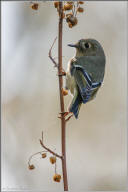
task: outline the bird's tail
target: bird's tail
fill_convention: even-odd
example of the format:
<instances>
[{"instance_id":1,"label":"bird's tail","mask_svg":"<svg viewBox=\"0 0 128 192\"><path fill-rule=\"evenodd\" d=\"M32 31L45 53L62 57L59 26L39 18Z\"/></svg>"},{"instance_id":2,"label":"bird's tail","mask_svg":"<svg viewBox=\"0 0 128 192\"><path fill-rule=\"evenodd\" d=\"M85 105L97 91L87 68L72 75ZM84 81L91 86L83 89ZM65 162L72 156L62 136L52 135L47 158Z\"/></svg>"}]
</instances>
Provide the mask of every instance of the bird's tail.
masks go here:
<instances>
[{"instance_id":1,"label":"bird's tail","mask_svg":"<svg viewBox=\"0 0 128 192\"><path fill-rule=\"evenodd\" d=\"M79 111L82 103L82 98L80 94L78 94L75 100L71 105L69 108L69 111L73 113L76 119L78 118Z\"/></svg>"}]
</instances>

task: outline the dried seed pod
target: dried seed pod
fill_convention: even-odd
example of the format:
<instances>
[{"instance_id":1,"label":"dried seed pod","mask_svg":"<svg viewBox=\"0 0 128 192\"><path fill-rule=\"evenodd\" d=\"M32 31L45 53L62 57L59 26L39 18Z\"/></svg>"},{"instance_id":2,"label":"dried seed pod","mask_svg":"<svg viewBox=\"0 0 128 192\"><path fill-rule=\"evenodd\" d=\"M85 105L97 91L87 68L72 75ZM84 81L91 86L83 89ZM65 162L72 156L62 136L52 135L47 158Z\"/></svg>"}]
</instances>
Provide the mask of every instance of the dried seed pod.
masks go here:
<instances>
[{"instance_id":1,"label":"dried seed pod","mask_svg":"<svg viewBox=\"0 0 128 192\"><path fill-rule=\"evenodd\" d=\"M72 23L72 26L75 26L78 22L77 18L72 15L68 15L70 16L67 16L66 21L68 22L69 26L70 28Z\"/></svg>"},{"instance_id":2,"label":"dried seed pod","mask_svg":"<svg viewBox=\"0 0 128 192\"><path fill-rule=\"evenodd\" d=\"M35 169L35 167L32 163L32 165L30 165L27 167L31 170Z\"/></svg>"},{"instance_id":3,"label":"dried seed pod","mask_svg":"<svg viewBox=\"0 0 128 192\"><path fill-rule=\"evenodd\" d=\"M57 163L56 162L56 157L55 156L51 156L50 159L51 164Z\"/></svg>"},{"instance_id":4,"label":"dried seed pod","mask_svg":"<svg viewBox=\"0 0 128 192\"><path fill-rule=\"evenodd\" d=\"M54 7L57 8L58 8L59 4L59 2L57 1L55 2L54 3Z\"/></svg>"},{"instance_id":5,"label":"dried seed pod","mask_svg":"<svg viewBox=\"0 0 128 192\"><path fill-rule=\"evenodd\" d=\"M73 13L70 13L66 14L66 17L70 16L68 15L73 16Z\"/></svg>"},{"instance_id":6,"label":"dried seed pod","mask_svg":"<svg viewBox=\"0 0 128 192\"><path fill-rule=\"evenodd\" d=\"M57 174L56 173L53 177L53 180L56 182L60 182L61 178L61 175Z\"/></svg>"},{"instance_id":7,"label":"dried seed pod","mask_svg":"<svg viewBox=\"0 0 128 192\"><path fill-rule=\"evenodd\" d=\"M45 154L44 152L42 155L42 158L46 158L47 156L46 152Z\"/></svg>"},{"instance_id":8,"label":"dried seed pod","mask_svg":"<svg viewBox=\"0 0 128 192\"><path fill-rule=\"evenodd\" d=\"M73 7L73 5L71 4L66 3L64 6L64 10L66 11L67 10L71 10Z\"/></svg>"},{"instance_id":9,"label":"dried seed pod","mask_svg":"<svg viewBox=\"0 0 128 192\"><path fill-rule=\"evenodd\" d=\"M77 12L81 12L80 13L84 12L84 9L82 7L78 7Z\"/></svg>"},{"instance_id":10,"label":"dried seed pod","mask_svg":"<svg viewBox=\"0 0 128 192\"><path fill-rule=\"evenodd\" d=\"M31 5L31 8L34 10L38 10L39 6L39 4L37 3L35 3Z\"/></svg>"},{"instance_id":11,"label":"dried seed pod","mask_svg":"<svg viewBox=\"0 0 128 192\"><path fill-rule=\"evenodd\" d=\"M68 1L65 3L69 4L73 4L73 1Z\"/></svg>"},{"instance_id":12,"label":"dried seed pod","mask_svg":"<svg viewBox=\"0 0 128 192\"><path fill-rule=\"evenodd\" d=\"M69 28L72 28L73 26L69 21L68 24Z\"/></svg>"},{"instance_id":13,"label":"dried seed pod","mask_svg":"<svg viewBox=\"0 0 128 192\"><path fill-rule=\"evenodd\" d=\"M68 95L68 91L64 89L62 89L62 93L64 97L65 96Z\"/></svg>"},{"instance_id":14,"label":"dried seed pod","mask_svg":"<svg viewBox=\"0 0 128 192\"><path fill-rule=\"evenodd\" d=\"M82 1L77 2L80 4L84 4L84 2Z\"/></svg>"}]
</instances>

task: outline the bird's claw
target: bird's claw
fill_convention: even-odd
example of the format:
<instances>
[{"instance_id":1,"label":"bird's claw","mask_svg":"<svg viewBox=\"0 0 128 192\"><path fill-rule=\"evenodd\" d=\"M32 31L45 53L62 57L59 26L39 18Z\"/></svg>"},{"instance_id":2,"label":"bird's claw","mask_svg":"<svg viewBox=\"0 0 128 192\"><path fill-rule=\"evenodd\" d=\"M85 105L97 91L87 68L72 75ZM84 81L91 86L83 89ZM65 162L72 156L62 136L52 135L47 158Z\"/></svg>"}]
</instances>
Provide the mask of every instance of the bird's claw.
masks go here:
<instances>
[{"instance_id":1,"label":"bird's claw","mask_svg":"<svg viewBox=\"0 0 128 192\"><path fill-rule=\"evenodd\" d=\"M66 122L70 120L71 118L72 116L73 118L73 114L71 115L65 120Z\"/></svg>"},{"instance_id":2,"label":"bird's claw","mask_svg":"<svg viewBox=\"0 0 128 192\"><path fill-rule=\"evenodd\" d=\"M72 112L60 112L62 113L58 113L62 116L59 116L57 117L61 119L64 118ZM73 115L73 114L67 118L66 121L68 121Z\"/></svg>"},{"instance_id":3,"label":"bird's claw","mask_svg":"<svg viewBox=\"0 0 128 192\"><path fill-rule=\"evenodd\" d=\"M58 76L66 76L66 72L64 71L60 71L62 72L58 73Z\"/></svg>"},{"instance_id":4,"label":"bird's claw","mask_svg":"<svg viewBox=\"0 0 128 192\"><path fill-rule=\"evenodd\" d=\"M59 118L64 118L70 113L68 112L61 112L58 114L62 115L57 117Z\"/></svg>"}]
</instances>

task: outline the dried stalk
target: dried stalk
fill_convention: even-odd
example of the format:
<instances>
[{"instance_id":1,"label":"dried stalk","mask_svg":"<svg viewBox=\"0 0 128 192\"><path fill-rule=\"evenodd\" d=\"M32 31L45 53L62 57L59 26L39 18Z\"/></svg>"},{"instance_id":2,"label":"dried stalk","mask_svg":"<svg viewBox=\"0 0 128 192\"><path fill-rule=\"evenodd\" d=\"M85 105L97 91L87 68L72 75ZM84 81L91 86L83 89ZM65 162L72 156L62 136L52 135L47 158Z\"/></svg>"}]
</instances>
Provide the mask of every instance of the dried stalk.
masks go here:
<instances>
[{"instance_id":1,"label":"dried stalk","mask_svg":"<svg viewBox=\"0 0 128 192\"><path fill-rule=\"evenodd\" d=\"M63 3L61 2L59 2L59 29L58 34L59 32L58 37L58 73L59 83L60 100L61 116L61 137L62 153L62 165L63 179L64 187L64 191L68 191L68 185L67 176L66 159L66 124L64 114L65 114L64 105L64 98L62 93L63 83L63 76L60 76L59 74L62 74L62 68L63 70L62 65L62 36L63 20L63 11L62 6L63 8Z\"/></svg>"},{"instance_id":2,"label":"dried stalk","mask_svg":"<svg viewBox=\"0 0 128 192\"><path fill-rule=\"evenodd\" d=\"M49 51L49 57L54 64L54 68L55 66L58 70L59 87L60 99L60 105L61 113L60 111L61 117L61 142L62 152L62 156L61 156L54 152L50 149L44 145L43 140L43 131L42 134L42 140L40 140L40 142L41 146L49 152L62 160L62 169L63 175L64 191L68 191L67 171L66 164L66 123L72 116L72 114L69 118L65 119L64 98L64 97L62 93L63 85L63 76L65 76L65 72L62 66L62 38L63 20L63 3L61 2L59 2L59 10L58 8L59 14L59 18L58 35L58 65L57 63L53 57L52 58L51 52L57 38L56 37Z\"/></svg>"}]
</instances>

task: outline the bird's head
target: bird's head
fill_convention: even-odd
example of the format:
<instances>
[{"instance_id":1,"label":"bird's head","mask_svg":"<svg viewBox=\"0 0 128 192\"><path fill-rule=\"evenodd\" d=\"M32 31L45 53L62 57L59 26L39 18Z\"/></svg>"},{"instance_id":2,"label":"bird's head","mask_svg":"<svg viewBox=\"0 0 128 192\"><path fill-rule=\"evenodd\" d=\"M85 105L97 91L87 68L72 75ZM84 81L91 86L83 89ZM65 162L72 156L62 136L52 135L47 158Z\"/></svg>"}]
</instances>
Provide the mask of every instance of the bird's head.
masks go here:
<instances>
[{"instance_id":1,"label":"bird's head","mask_svg":"<svg viewBox=\"0 0 128 192\"><path fill-rule=\"evenodd\" d=\"M96 56L103 54L104 52L103 53L103 48L101 46L99 42L93 39L83 39L79 40L76 44L68 44L68 46L73 47L77 48L76 49L76 55L77 57L86 56L93 56L98 55Z\"/></svg>"}]
</instances>

